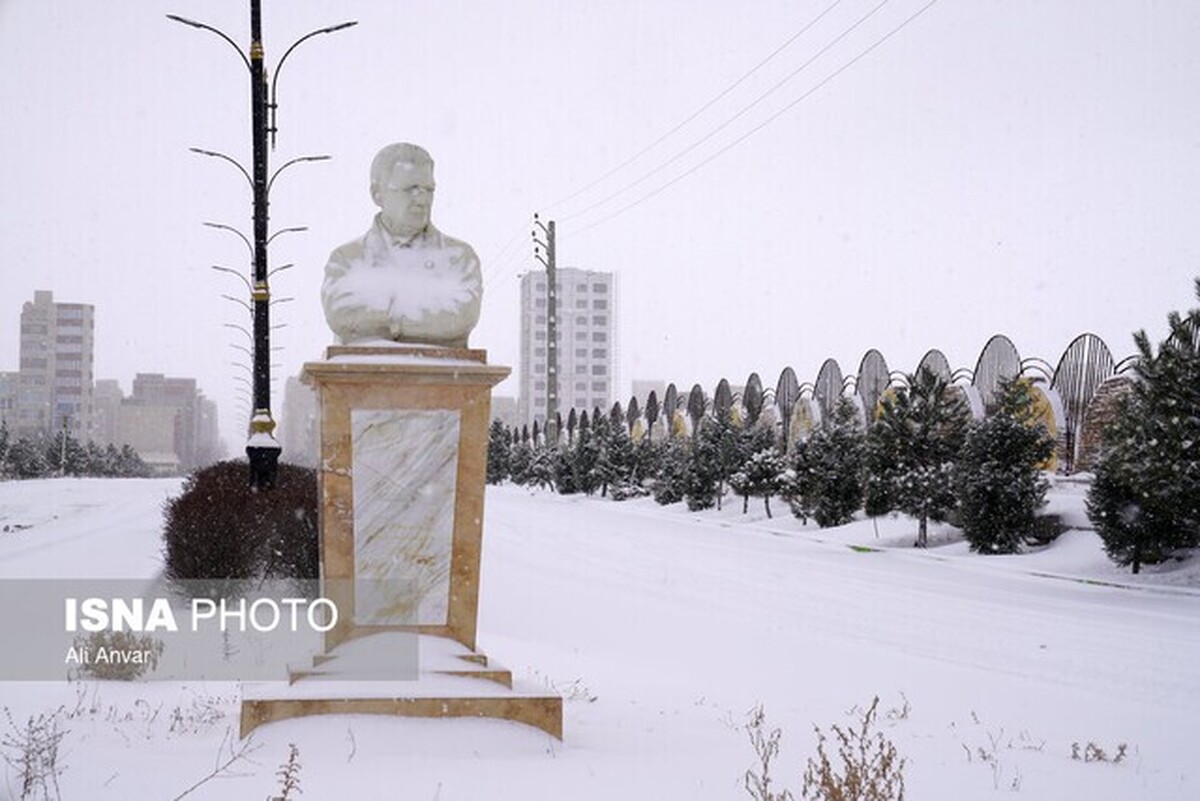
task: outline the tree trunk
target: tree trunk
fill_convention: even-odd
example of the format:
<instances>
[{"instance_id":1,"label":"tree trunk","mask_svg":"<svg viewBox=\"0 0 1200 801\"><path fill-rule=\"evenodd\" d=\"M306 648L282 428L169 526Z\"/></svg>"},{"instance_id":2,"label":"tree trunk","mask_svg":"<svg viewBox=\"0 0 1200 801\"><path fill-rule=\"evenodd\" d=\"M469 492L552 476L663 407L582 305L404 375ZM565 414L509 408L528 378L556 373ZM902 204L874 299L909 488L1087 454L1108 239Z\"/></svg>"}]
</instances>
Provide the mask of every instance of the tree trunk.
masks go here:
<instances>
[{"instance_id":1,"label":"tree trunk","mask_svg":"<svg viewBox=\"0 0 1200 801\"><path fill-rule=\"evenodd\" d=\"M770 496L765 494L764 499L764 504L767 516L771 520L773 517L770 506Z\"/></svg>"},{"instance_id":2,"label":"tree trunk","mask_svg":"<svg viewBox=\"0 0 1200 801\"><path fill-rule=\"evenodd\" d=\"M923 514L919 518L919 522L918 537L914 547L927 548L927 524L928 520L927 515Z\"/></svg>"}]
</instances>

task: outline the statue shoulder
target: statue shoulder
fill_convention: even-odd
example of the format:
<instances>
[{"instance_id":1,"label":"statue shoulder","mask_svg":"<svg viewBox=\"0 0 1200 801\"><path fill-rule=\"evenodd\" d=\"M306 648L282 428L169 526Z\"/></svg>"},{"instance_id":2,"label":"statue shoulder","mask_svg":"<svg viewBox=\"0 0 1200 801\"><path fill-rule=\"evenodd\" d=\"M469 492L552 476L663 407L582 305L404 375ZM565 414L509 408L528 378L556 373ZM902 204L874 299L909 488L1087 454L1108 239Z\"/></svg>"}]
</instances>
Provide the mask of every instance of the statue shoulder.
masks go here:
<instances>
[{"instance_id":1,"label":"statue shoulder","mask_svg":"<svg viewBox=\"0 0 1200 801\"><path fill-rule=\"evenodd\" d=\"M332 272L341 273L348 269L354 264L362 261L365 251L365 245L366 235L362 235L335 248L330 255L326 268L327 275Z\"/></svg>"},{"instance_id":2,"label":"statue shoulder","mask_svg":"<svg viewBox=\"0 0 1200 801\"><path fill-rule=\"evenodd\" d=\"M469 243L440 232L442 247L453 254L455 262L472 269L478 269L480 262L477 254Z\"/></svg>"}]
</instances>

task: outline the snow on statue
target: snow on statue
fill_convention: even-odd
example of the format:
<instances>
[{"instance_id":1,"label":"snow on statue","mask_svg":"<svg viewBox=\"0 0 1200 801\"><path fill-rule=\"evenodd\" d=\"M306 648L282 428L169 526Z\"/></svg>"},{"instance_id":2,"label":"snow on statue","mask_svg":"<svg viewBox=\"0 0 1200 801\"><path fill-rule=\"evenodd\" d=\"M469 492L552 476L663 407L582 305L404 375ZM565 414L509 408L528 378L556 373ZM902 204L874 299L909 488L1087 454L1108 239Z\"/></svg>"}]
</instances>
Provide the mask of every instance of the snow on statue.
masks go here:
<instances>
[{"instance_id":1,"label":"snow on statue","mask_svg":"<svg viewBox=\"0 0 1200 801\"><path fill-rule=\"evenodd\" d=\"M371 163L370 197L380 209L368 231L362 236L334 250L326 267L321 296L328 324L342 344L382 339L463 348L479 317L482 289L480 262L470 245L441 233L431 222L431 209L435 187L432 157L421 147L405 143L384 146Z\"/></svg>"}]
</instances>

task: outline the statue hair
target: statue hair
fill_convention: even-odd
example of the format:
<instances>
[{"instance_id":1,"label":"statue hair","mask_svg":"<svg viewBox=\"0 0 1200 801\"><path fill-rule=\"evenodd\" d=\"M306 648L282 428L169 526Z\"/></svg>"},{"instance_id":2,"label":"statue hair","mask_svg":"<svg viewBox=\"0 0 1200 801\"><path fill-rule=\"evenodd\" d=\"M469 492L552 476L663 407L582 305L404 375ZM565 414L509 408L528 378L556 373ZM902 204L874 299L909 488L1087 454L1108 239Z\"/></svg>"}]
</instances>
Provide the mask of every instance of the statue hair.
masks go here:
<instances>
[{"instance_id":1,"label":"statue hair","mask_svg":"<svg viewBox=\"0 0 1200 801\"><path fill-rule=\"evenodd\" d=\"M434 163L429 153L422 147L408 143L395 143L386 146L379 151L371 163L370 176L370 190L373 201L379 189L390 176L395 164L409 162L415 165L428 165L431 169Z\"/></svg>"}]
</instances>

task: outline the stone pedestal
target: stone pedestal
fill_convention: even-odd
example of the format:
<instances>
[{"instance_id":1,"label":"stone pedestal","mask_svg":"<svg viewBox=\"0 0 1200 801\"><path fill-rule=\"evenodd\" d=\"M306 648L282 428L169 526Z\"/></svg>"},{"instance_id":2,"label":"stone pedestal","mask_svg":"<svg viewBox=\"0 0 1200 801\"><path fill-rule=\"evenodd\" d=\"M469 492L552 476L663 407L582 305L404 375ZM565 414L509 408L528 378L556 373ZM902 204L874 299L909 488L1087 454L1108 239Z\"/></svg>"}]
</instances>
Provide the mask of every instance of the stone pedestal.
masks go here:
<instances>
[{"instance_id":1,"label":"stone pedestal","mask_svg":"<svg viewBox=\"0 0 1200 801\"><path fill-rule=\"evenodd\" d=\"M309 665L291 669L287 688L247 687L242 704L242 735L265 722L307 714L365 712L417 716L486 716L522 721L561 737L561 697L512 690L512 676L475 650L484 494L491 388L509 374L509 368L487 365L484 351L410 346L330 347L325 361L306 363L302 379L316 387L320 409L320 460L319 473L322 593L338 605L339 623L325 635L325 651ZM401 665L414 648L417 655L416 678L380 675L380 665Z\"/></svg>"}]
</instances>

